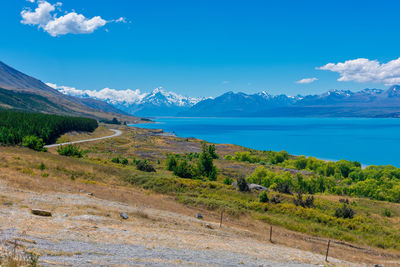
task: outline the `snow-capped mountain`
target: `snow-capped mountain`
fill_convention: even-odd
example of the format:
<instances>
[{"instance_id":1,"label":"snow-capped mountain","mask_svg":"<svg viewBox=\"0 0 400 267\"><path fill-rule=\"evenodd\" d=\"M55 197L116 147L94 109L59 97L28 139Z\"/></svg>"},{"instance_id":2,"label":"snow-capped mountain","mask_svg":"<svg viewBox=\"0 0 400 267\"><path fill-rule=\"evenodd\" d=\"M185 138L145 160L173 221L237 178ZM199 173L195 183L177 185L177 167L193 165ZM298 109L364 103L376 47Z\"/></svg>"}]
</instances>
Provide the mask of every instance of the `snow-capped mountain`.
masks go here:
<instances>
[{"instance_id":1,"label":"snow-capped mountain","mask_svg":"<svg viewBox=\"0 0 400 267\"><path fill-rule=\"evenodd\" d=\"M257 116L278 117L282 116L295 117L351 117L400 116L400 86L393 86L385 91L380 89L365 89L359 92L355 92L348 90L331 90L323 94L302 96L298 95L293 97L285 95L279 95L273 96L265 92L249 95L241 92L237 93L229 92L213 99L205 100L198 103L188 110L181 113L182 116L225 116L229 117L246 116L250 117Z\"/></svg>"},{"instance_id":2,"label":"snow-capped mountain","mask_svg":"<svg viewBox=\"0 0 400 267\"><path fill-rule=\"evenodd\" d=\"M98 91L90 90L82 90L74 88L74 87L60 86L48 82L47 85L56 89L60 92L67 95L83 98L91 98L104 101L125 112L139 116L171 116L188 109L200 101L206 98L198 98L183 96L179 94L165 90L160 87L155 89L149 93L142 93L139 89L133 90L129 89L123 90L118 90L107 88Z\"/></svg>"},{"instance_id":3,"label":"snow-capped mountain","mask_svg":"<svg viewBox=\"0 0 400 267\"><path fill-rule=\"evenodd\" d=\"M379 116L400 117L400 86L393 86L386 90L376 89L366 89L356 92L348 90L333 90L317 95L296 96L278 95L272 95L264 91L252 94L228 92L214 98L197 98L184 96L158 88L148 93L143 93L139 90L118 90L106 88L99 91L81 90L69 87L47 84L65 94L85 98L91 98L104 101L116 108L125 112L139 116L193 116L197 117L216 116L226 116L230 117L245 116L287 116L304 117L308 116L341 117L375 117Z\"/></svg>"},{"instance_id":4,"label":"snow-capped mountain","mask_svg":"<svg viewBox=\"0 0 400 267\"><path fill-rule=\"evenodd\" d=\"M156 88L152 92L143 95L143 97L136 102L132 104L121 103L116 105L119 109L138 116L174 116L180 112L187 110L191 107L199 102L205 98L196 98L183 96L175 93L166 91L161 88Z\"/></svg>"}]
</instances>

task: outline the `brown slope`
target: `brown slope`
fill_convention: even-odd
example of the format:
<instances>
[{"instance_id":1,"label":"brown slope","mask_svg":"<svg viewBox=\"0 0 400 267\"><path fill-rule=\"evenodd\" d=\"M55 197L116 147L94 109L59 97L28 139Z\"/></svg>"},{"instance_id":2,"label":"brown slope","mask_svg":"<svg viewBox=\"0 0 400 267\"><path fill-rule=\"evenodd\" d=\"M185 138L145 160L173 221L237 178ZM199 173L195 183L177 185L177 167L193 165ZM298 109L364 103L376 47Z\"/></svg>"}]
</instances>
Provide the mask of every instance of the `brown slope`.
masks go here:
<instances>
[{"instance_id":1,"label":"brown slope","mask_svg":"<svg viewBox=\"0 0 400 267\"><path fill-rule=\"evenodd\" d=\"M5 97L7 94L3 94L0 100L0 104L3 104L3 108L9 108L22 109L26 111L30 111L68 115L92 117L98 119L110 119L116 117L124 121L133 122L137 121L137 118L130 116L123 112L117 109L112 107L106 103L98 100L81 99L73 96L67 96L48 86L41 81L25 74L7 65L0 61L0 88L10 90L14 100L16 98L20 99L18 107L8 103L16 103ZM50 112L46 106L42 106L36 104L34 110L30 110L31 103L23 103L31 95L36 95L46 99L51 103L53 107ZM26 107L25 109L20 107Z\"/></svg>"}]
</instances>

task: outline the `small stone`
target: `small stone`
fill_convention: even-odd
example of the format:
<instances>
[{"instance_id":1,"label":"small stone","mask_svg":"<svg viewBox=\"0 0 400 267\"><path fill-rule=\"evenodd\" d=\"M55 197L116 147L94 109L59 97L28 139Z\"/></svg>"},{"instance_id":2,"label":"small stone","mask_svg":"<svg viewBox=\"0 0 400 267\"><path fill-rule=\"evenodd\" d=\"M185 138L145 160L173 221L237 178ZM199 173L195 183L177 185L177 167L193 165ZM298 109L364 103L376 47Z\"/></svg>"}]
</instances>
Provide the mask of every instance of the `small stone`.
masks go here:
<instances>
[{"instance_id":1,"label":"small stone","mask_svg":"<svg viewBox=\"0 0 400 267\"><path fill-rule=\"evenodd\" d=\"M91 193L88 193L88 196L93 196L95 194Z\"/></svg>"},{"instance_id":2,"label":"small stone","mask_svg":"<svg viewBox=\"0 0 400 267\"><path fill-rule=\"evenodd\" d=\"M206 224L205 227L209 229L213 229L213 228L210 224Z\"/></svg>"},{"instance_id":3,"label":"small stone","mask_svg":"<svg viewBox=\"0 0 400 267\"><path fill-rule=\"evenodd\" d=\"M68 214L63 214L63 217L68 217Z\"/></svg>"},{"instance_id":4,"label":"small stone","mask_svg":"<svg viewBox=\"0 0 400 267\"><path fill-rule=\"evenodd\" d=\"M120 212L120 215L122 219L127 220L129 217L126 213L122 212Z\"/></svg>"},{"instance_id":5,"label":"small stone","mask_svg":"<svg viewBox=\"0 0 400 267\"><path fill-rule=\"evenodd\" d=\"M37 209L33 209L31 210L32 214L39 216L49 217L52 216L51 212L43 210Z\"/></svg>"},{"instance_id":6,"label":"small stone","mask_svg":"<svg viewBox=\"0 0 400 267\"><path fill-rule=\"evenodd\" d=\"M203 218L202 214L198 213L197 215L196 213L196 218L199 219L203 219Z\"/></svg>"}]
</instances>

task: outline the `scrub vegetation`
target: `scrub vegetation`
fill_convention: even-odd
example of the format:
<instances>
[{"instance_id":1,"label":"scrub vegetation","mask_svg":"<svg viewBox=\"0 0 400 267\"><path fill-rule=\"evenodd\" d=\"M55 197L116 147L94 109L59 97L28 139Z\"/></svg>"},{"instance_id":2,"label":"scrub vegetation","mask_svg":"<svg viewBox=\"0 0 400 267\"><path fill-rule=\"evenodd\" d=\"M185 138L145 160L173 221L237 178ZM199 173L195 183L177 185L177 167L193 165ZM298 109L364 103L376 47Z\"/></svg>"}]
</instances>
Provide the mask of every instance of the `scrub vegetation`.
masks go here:
<instances>
[{"instance_id":1,"label":"scrub vegetation","mask_svg":"<svg viewBox=\"0 0 400 267\"><path fill-rule=\"evenodd\" d=\"M400 207L398 195L399 169L389 166L371 166L364 169L356 162L340 161L335 163L304 157L294 157L285 152L259 151L232 145L212 145L196 139L165 136L155 131L123 126L119 126L124 133L120 136L91 143L82 143L80 149L85 151L80 158L58 156L55 148L51 148L48 153L30 157L29 161L21 160L28 151L32 154L39 153L25 148L0 147L2 154L8 157L0 162L1 169L16 168L21 174L44 179L66 180L79 184L98 184L103 187L114 186L139 188L148 191L167 195L186 206L218 213L223 209L231 221L248 218L314 236L329 238L396 252L400 252ZM268 189L260 191L253 188L250 184L262 185Z\"/></svg>"}]
</instances>

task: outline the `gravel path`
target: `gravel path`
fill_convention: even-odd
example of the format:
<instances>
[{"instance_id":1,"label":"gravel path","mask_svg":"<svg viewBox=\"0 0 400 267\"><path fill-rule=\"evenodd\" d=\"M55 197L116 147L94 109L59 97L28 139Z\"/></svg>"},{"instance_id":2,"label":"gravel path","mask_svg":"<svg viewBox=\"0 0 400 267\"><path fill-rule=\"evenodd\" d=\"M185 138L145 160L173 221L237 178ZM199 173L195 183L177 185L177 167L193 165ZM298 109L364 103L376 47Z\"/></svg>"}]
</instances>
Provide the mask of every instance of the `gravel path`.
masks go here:
<instances>
[{"instance_id":1,"label":"gravel path","mask_svg":"<svg viewBox=\"0 0 400 267\"><path fill-rule=\"evenodd\" d=\"M69 142L58 144L54 144L45 146L45 148L49 148L56 147L64 145L73 144L81 143L94 141L106 139L116 137L122 134L123 133L119 130L113 129L109 129L114 132L115 132L115 134L108 136L96 138L84 140Z\"/></svg>"}]
</instances>

